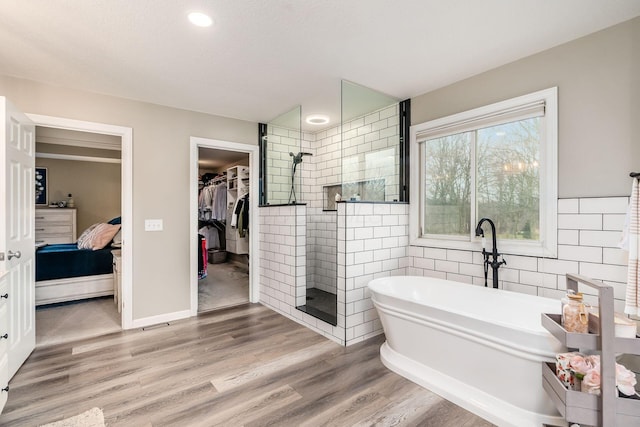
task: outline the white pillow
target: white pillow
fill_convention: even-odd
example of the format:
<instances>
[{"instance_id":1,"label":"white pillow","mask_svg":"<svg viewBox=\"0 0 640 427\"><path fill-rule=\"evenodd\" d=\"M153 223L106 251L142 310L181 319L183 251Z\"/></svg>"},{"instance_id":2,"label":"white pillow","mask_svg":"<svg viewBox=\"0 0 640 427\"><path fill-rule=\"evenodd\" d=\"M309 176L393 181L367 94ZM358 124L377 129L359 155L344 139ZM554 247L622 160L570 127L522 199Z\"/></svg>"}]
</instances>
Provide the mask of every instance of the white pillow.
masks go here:
<instances>
[{"instance_id":1,"label":"white pillow","mask_svg":"<svg viewBox=\"0 0 640 427\"><path fill-rule=\"evenodd\" d=\"M87 239L88 239L90 234L99 224L100 223L96 223L87 228L80 236L77 241L77 244L78 248L83 248L83 247L86 243Z\"/></svg>"}]
</instances>

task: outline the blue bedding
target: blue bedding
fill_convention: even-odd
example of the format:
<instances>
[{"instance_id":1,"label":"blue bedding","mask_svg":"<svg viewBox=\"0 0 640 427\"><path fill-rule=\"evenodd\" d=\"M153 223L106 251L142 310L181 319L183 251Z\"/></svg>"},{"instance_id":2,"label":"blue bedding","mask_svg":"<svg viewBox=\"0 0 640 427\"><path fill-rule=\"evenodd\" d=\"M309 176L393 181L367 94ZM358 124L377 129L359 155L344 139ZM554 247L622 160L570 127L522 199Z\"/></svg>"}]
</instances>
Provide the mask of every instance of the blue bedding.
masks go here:
<instances>
[{"instance_id":1,"label":"blue bedding","mask_svg":"<svg viewBox=\"0 0 640 427\"><path fill-rule=\"evenodd\" d=\"M78 249L76 242L69 244L54 244L45 246L36 250L36 281L52 280L56 279L77 277L106 274L112 273L113 269L113 259L110 246L96 251L88 249Z\"/></svg>"}]
</instances>

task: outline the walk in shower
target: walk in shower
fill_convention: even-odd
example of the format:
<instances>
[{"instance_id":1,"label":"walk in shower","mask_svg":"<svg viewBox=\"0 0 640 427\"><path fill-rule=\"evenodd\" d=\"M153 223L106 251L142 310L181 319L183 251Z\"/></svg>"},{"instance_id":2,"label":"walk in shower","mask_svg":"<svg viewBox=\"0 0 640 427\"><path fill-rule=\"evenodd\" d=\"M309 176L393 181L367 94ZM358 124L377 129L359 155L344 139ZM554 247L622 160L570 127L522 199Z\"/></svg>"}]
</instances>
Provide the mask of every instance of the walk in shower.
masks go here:
<instances>
[{"instance_id":1,"label":"walk in shower","mask_svg":"<svg viewBox=\"0 0 640 427\"><path fill-rule=\"evenodd\" d=\"M400 182L404 167L401 160L402 149L400 141L400 107L398 100L351 82L343 81L341 85L340 120L321 128L302 127L303 107L297 107L261 127L262 179L261 187L262 205L301 205L295 226L304 229L302 244L297 245L296 264L295 304L297 309L333 325L344 325L345 316L359 309L347 301L348 286L337 286L340 280L344 281L345 275L338 266L364 261L352 259L339 263L337 257L346 255L338 246L338 203L389 202L403 200ZM368 234L366 225L362 223L362 228L355 228L360 235L346 236L346 241L362 239ZM352 218L358 222L357 215Z\"/></svg>"}]
</instances>

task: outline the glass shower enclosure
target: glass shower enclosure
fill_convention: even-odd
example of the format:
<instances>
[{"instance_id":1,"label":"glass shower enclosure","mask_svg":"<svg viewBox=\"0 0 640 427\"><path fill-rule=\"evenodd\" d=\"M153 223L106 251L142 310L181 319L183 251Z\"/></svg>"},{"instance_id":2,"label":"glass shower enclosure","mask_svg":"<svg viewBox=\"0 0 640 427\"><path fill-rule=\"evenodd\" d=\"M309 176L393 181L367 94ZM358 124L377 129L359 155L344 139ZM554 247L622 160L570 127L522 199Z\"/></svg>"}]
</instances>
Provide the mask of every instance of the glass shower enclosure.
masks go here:
<instances>
[{"instance_id":1,"label":"glass shower enclosure","mask_svg":"<svg viewBox=\"0 0 640 427\"><path fill-rule=\"evenodd\" d=\"M303 286L296 286L296 308L341 329L345 329L345 315L356 308L347 305L346 288L339 285L338 258L337 213L338 203L379 202L399 201L400 140L398 100L352 82L341 81L340 123L330 124L320 129L302 126L303 112L301 107L296 107L268 123L263 138L266 167L264 182L266 205L305 205L306 218L296 226L304 226L304 258L297 254L296 259L303 259L295 269L303 269L306 282Z\"/></svg>"}]
</instances>

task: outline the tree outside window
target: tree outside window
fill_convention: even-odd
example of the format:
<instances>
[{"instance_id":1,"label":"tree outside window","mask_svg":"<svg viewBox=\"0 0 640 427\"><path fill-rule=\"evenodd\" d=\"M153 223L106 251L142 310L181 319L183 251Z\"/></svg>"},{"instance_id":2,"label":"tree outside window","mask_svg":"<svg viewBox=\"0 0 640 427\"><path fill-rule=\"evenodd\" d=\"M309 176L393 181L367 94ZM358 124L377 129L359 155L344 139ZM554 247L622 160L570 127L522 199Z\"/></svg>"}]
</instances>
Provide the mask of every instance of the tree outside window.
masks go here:
<instances>
[{"instance_id":1,"label":"tree outside window","mask_svg":"<svg viewBox=\"0 0 640 427\"><path fill-rule=\"evenodd\" d=\"M424 197L424 235L434 235L467 236L475 226L471 221L484 217L492 218L496 224L497 236L502 239L540 240L540 175L539 171L541 138L541 118L535 117L513 122L427 140L424 145L425 192ZM475 190L475 206L472 206L472 194ZM470 215L473 208L475 215Z\"/></svg>"}]
</instances>

